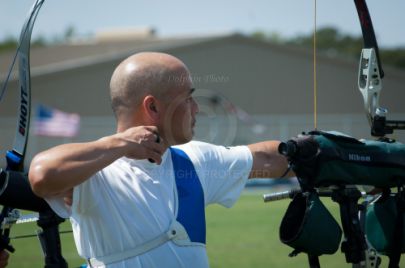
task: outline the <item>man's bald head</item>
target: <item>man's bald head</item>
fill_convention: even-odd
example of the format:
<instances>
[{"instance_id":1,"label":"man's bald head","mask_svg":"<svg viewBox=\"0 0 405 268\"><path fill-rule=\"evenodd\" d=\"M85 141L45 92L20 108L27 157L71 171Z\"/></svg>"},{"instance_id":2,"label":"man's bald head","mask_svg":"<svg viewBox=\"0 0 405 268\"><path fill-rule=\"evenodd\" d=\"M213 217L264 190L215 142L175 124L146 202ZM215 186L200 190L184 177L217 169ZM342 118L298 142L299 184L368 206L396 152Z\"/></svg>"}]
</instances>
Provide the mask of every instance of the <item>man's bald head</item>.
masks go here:
<instances>
[{"instance_id":1,"label":"man's bald head","mask_svg":"<svg viewBox=\"0 0 405 268\"><path fill-rule=\"evenodd\" d=\"M147 52L142 52L129 57L119 64L112 76L110 84L110 92L113 110L118 120L123 116L136 112L142 103L143 98L148 95L152 95L158 98L162 98L171 90L182 83L191 83L190 74L185 64L175 57L165 53Z\"/></svg>"}]
</instances>

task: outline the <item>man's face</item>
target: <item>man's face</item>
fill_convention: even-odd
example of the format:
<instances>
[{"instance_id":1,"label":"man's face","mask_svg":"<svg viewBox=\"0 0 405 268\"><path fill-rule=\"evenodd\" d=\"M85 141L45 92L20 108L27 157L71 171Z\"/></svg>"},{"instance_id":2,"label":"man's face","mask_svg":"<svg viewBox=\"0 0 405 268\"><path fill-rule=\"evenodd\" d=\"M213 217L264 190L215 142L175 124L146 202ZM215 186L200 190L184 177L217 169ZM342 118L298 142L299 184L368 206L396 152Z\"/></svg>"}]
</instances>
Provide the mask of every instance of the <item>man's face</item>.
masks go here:
<instances>
[{"instance_id":1,"label":"man's face","mask_svg":"<svg viewBox=\"0 0 405 268\"><path fill-rule=\"evenodd\" d=\"M192 138L194 134L194 128L196 121L196 115L198 112L198 105L192 96L194 89L189 74L179 83L175 83L175 85L167 94L164 101L163 120L162 124L165 137L170 145L181 144L189 142Z\"/></svg>"}]
</instances>

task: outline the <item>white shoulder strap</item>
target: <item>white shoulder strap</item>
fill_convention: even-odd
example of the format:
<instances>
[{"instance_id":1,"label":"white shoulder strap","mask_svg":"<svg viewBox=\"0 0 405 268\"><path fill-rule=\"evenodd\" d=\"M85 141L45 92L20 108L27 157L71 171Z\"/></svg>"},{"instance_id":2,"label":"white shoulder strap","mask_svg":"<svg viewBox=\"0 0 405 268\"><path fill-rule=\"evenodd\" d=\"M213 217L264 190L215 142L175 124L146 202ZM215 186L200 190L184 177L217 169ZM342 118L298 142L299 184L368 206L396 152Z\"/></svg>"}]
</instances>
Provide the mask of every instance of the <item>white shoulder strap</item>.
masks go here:
<instances>
[{"instance_id":1,"label":"white shoulder strap","mask_svg":"<svg viewBox=\"0 0 405 268\"><path fill-rule=\"evenodd\" d=\"M155 238L140 245L136 247L122 252L118 252L110 255L91 258L87 260L89 266L92 267L107 266L105 265L120 261L140 255L149 251L161 245L170 240L176 241L176 244L183 245L190 244L190 240L184 227L177 221L173 221L168 230L164 233Z\"/></svg>"}]
</instances>

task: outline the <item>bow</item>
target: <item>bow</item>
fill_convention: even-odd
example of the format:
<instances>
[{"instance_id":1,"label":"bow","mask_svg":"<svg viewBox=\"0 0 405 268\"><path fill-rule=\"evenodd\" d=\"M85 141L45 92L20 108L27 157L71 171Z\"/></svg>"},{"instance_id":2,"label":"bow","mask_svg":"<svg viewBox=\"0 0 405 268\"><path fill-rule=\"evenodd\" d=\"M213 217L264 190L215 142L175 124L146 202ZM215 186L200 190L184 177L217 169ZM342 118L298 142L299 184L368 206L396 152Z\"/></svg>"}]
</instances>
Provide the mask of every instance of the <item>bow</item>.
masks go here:
<instances>
[{"instance_id":1,"label":"bow","mask_svg":"<svg viewBox=\"0 0 405 268\"><path fill-rule=\"evenodd\" d=\"M405 121L389 121L385 119L387 111L379 106L379 95L382 89L382 79L384 75L381 64L378 47L369 12L365 0L354 0L362 29L364 44L360 59L358 84L364 100L364 105L370 124L373 136L379 137L380 141L362 141L334 132L313 131L280 144L278 148L279 152L288 158L289 165L297 175L301 190L265 195L263 200L270 201L290 197L294 198L287 211L280 228L280 240L294 248L293 254L302 251L307 253L310 267L320 267L318 256L326 251L320 253L308 237L313 237L318 230L306 228L307 234L304 230L311 216L309 212L315 207L314 203L309 201L302 206L296 206L298 198L309 198L314 192L318 195L330 197L339 204L341 220L345 238L341 244L341 249L345 256L347 263L352 263L354 267L379 267L380 263L379 252L372 247L371 240L366 240L365 227L370 211L367 206L379 198L382 200L391 194L390 188L398 186L398 191L395 196L397 218L392 226L384 220L384 227L378 229L376 223L370 228L379 230L375 232L385 233L389 227L394 230L391 236L396 238L398 242L390 243L390 249L384 252L390 259L389 267L398 267L401 254L401 243L403 243L403 207L405 203L404 192L404 166L400 159L404 156L404 145L388 139L384 135L392 133L394 129L405 129ZM353 185L369 185L383 189L383 194L376 199L364 193L365 200L360 211L358 203L359 199L363 194ZM323 250L337 249L336 244L331 244L326 241L322 244ZM323 212L318 209L315 213L318 217L313 221L325 223L325 219L319 220ZM335 241L340 242L340 233L337 229ZM293 225L299 227L297 232L293 232ZM386 184L392 177L393 184ZM396 174L390 173L396 168ZM382 235L377 238L381 241ZM335 225L331 222L330 227ZM377 169L381 171L378 175Z\"/></svg>"},{"instance_id":2,"label":"bow","mask_svg":"<svg viewBox=\"0 0 405 268\"><path fill-rule=\"evenodd\" d=\"M20 101L17 120L17 128L14 143L12 149L6 153L7 166L6 170L22 172L24 169L24 160L28 141L31 104L31 90L30 63L29 58L31 35L36 18L44 0L37 0L32 7L25 21L21 31L19 42L13 61L4 84L1 96L3 96L15 62L18 57L19 71L18 69L19 79ZM11 225L10 222L14 219L19 216L18 211L8 206L4 206L0 215L0 221L2 224L0 242L0 249L6 249L11 252L14 252L14 248L10 245L10 241L9 237ZM8 175L6 179L4 190L7 186L8 182Z\"/></svg>"},{"instance_id":3,"label":"bow","mask_svg":"<svg viewBox=\"0 0 405 268\"><path fill-rule=\"evenodd\" d=\"M6 153L7 166L5 175L5 179L0 195L4 194L8 191L13 192L18 185L14 180L26 179L26 175L23 175L24 169L24 161L29 134L31 107L31 87L30 64L30 47L32 30L39 11L45 0L36 0L27 16L21 31L19 42L14 58L3 86L0 96L0 101L4 93L14 65L17 58L19 66L18 72L19 76L20 103L18 112L16 133L14 143L12 149ZM68 266L61 254L61 249L59 231L59 224L64 221L53 212L44 201L33 195L30 189L27 192L27 183L19 184L26 189L22 192L29 195L19 198L25 201L18 202L20 206L24 202L23 207L30 209L32 208L39 209L39 217L36 224L42 228L38 235L45 257L45 267L54 268L64 268ZM0 250L6 249L11 252L15 251L10 242L10 229L12 225L22 219L17 209L13 209L11 205L4 205L0 217L1 226L0 233ZM13 181L9 181L9 177L14 177ZM9 203L18 203L15 200ZM38 204L33 206L32 203Z\"/></svg>"},{"instance_id":4,"label":"bow","mask_svg":"<svg viewBox=\"0 0 405 268\"><path fill-rule=\"evenodd\" d=\"M405 129L405 121L398 121L386 120L386 117L388 110L379 106L379 98L382 87L382 79L384 75L381 63L378 46L369 12L365 0L354 0L361 26L364 44L360 58L358 80L358 86L364 101L364 106L371 129L371 134L384 140L386 134L392 134L395 129Z\"/></svg>"},{"instance_id":5,"label":"bow","mask_svg":"<svg viewBox=\"0 0 405 268\"><path fill-rule=\"evenodd\" d=\"M369 12L365 0L354 0L358 14L362 31L364 44L360 57L358 79L358 86L364 101L364 106L371 129L371 135L377 137L379 141L391 143L393 140L386 137L387 134L392 134L397 129L405 130L405 121L393 120L387 120L386 117L388 113L387 109L380 107L379 102L379 96L382 89L382 79L384 75L381 63L378 46ZM401 252L399 244L394 244L394 250L387 254L389 257L389 267L399 267ZM368 248L366 252L366 260L368 264L376 263L375 260L377 259L372 249ZM398 191L396 198L399 207L403 206L404 198L403 185L398 187ZM397 237L403 237L403 229L398 227L401 225L396 223L394 227L394 235ZM365 209L360 214L360 218L366 218ZM403 212L403 210L398 210L398 215ZM396 241L403 241L399 239Z\"/></svg>"}]
</instances>

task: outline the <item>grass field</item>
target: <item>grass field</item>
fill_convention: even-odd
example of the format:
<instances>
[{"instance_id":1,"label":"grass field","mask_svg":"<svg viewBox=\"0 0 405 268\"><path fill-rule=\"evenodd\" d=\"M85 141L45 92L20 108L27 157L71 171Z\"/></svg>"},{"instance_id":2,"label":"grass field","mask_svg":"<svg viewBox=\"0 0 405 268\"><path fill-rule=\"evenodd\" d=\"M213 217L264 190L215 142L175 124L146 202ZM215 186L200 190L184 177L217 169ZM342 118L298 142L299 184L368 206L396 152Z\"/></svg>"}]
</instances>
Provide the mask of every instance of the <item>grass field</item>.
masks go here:
<instances>
[{"instance_id":1,"label":"grass field","mask_svg":"<svg viewBox=\"0 0 405 268\"><path fill-rule=\"evenodd\" d=\"M256 192L243 195L234 207L229 209L214 205L207 209L207 247L210 260L211 268L225 268L229 267L236 268L269 267L273 268L296 267L308 267L306 255L302 254L292 258L287 255L293 250L279 241L278 231L281 220L290 200L279 201L265 204L262 200L261 195ZM9 267L14 268L28 268L43 267L43 259L38 240L34 238L12 240L13 244L17 250L11 257ZM61 234L63 254L71 267L77 267L84 263L77 254L71 234ZM344 261L344 256L340 251L335 254L320 257L321 267L333 268L352 267ZM35 222L13 226L12 235L35 233L36 227ZM334 216L338 217L338 206L329 200L322 199ZM61 225L61 230L71 229L68 222ZM381 267L387 267L387 260L384 256ZM405 267L405 261L402 259L400 267Z\"/></svg>"}]
</instances>

